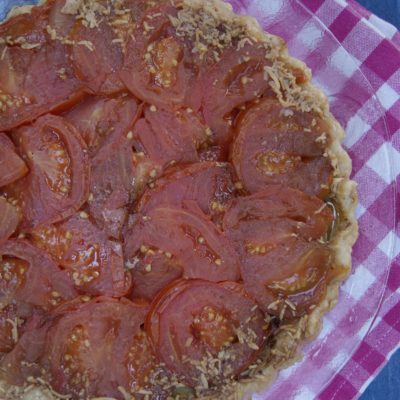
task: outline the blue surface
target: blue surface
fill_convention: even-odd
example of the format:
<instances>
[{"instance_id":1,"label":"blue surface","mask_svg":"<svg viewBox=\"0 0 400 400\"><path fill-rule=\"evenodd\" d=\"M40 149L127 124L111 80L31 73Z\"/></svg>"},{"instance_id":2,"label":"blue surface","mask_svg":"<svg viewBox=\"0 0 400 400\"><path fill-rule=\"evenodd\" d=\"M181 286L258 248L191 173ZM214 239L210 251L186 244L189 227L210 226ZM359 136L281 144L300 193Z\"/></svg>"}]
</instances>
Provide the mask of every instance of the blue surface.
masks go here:
<instances>
[{"instance_id":1,"label":"blue surface","mask_svg":"<svg viewBox=\"0 0 400 400\"><path fill-rule=\"evenodd\" d=\"M369 386L359 400L400 400L400 350L392 356L390 361L381 372L378 376ZM377 15L391 23L400 29L400 0L359 0L359 3ZM0 0L0 20L3 19L6 12L11 4L18 5L35 2L35 0Z\"/></svg>"},{"instance_id":2,"label":"blue surface","mask_svg":"<svg viewBox=\"0 0 400 400\"><path fill-rule=\"evenodd\" d=\"M400 0L359 0L357 1L372 12L394 25L400 30ZM398 398L400 400L400 394Z\"/></svg>"},{"instance_id":3,"label":"blue surface","mask_svg":"<svg viewBox=\"0 0 400 400\"><path fill-rule=\"evenodd\" d=\"M390 361L381 372L369 386L359 400L400 400L400 349L392 357ZM400 29L400 0L358 0L362 5L383 19L391 23Z\"/></svg>"}]
</instances>

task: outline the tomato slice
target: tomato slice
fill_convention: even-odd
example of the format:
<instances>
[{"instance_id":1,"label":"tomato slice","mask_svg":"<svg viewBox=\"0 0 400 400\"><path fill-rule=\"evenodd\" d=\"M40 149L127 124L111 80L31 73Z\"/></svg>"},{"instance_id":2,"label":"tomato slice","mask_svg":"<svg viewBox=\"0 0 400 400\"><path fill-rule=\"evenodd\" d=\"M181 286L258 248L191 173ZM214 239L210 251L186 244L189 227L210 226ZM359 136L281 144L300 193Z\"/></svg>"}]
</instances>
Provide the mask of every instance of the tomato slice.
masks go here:
<instances>
[{"instance_id":1,"label":"tomato slice","mask_svg":"<svg viewBox=\"0 0 400 400\"><path fill-rule=\"evenodd\" d=\"M195 201L203 212L210 215L215 219L225 210L227 202L232 198L235 193L235 187L233 183L233 167L228 163L213 162L211 161L198 163L182 168L172 170L156 181L154 188L145 191L137 207L140 212L145 213L152 209L161 205L165 205L178 207L188 200Z\"/></svg>"},{"instance_id":2,"label":"tomato slice","mask_svg":"<svg viewBox=\"0 0 400 400\"><path fill-rule=\"evenodd\" d=\"M13 138L17 144L19 151L29 167L30 174L18 182L20 203L25 218L24 227L30 227L35 225L60 221L75 213L89 197L89 172L90 166L86 146L84 142L76 129L62 117L47 115L40 118L32 125L22 127L13 133Z\"/></svg>"},{"instance_id":3,"label":"tomato slice","mask_svg":"<svg viewBox=\"0 0 400 400\"><path fill-rule=\"evenodd\" d=\"M94 226L87 218L87 214L83 211L60 224L48 226L40 226L31 231L32 239L36 245L47 251L63 267L69 272L76 289L80 292L95 295L108 295L116 297L124 296L131 288L131 275L125 272L121 245L117 242L109 241L105 233Z\"/></svg>"},{"instance_id":4,"label":"tomato slice","mask_svg":"<svg viewBox=\"0 0 400 400\"><path fill-rule=\"evenodd\" d=\"M207 279L211 281L237 280L239 276L239 265L238 258L230 242L208 218L193 203L186 203L190 208L186 209L163 206L152 209L145 215L137 217L136 224L125 234L125 256L128 262L135 263L136 257L140 258L149 252L161 252L177 261L184 268L184 277Z\"/></svg>"},{"instance_id":5,"label":"tomato slice","mask_svg":"<svg viewBox=\"0 0 400 400\"><path fill-rule=\"evenodd\" d=\"M280 185L269 185L267 188L255 194L248 196L235 198L230 203L223 220L224 230L240 235L246 232L240 232L241 226L260 221L260 225L271 220L286 220L287 226L293 234L300 236L306 240L315 240L319 239L325 235L333 222L333 216L331 208L324 202L315 196L311 196L303 192ZM240 241L239 235L237 238Z\"/></svg>"},{"instance_id":6,"label":"tomato slice","mask_svg":"<svg viewBox=\"0 0 400 400\"><path fill-rule=\"evenodd\" d=\"M239 49L237 46L226 49L222 55L220 61L210 68L206 69L204 76L204 90L202 102L204 117L215 135L216 143L226 145L230 140L232 136L232 127L235 115L234 111L244 104L272 91L269 84L269 77L265 74L264 67L271 63L266 59L267 51L262 44L247 43Z\"/></svg>"},{"instance_id":7,"label":"tomato slice","mask_svg":"<svg viewBox=\"0 0 400 400\"><path fill-rule=\"evenodd\" d=\"M289 109L284 109L277 100L265 99L247 110L239 119L236 129L237 135L232 148L231 157L237 173L245 188L252 193L256 192L264 188L269 184L279 183L324 198L329 192L333 174L329 158L325 157L323 144L328 134L328 126L318 117L310 113L303 113Z\"/></svg>"},{"instance_id":8,"label":"tomato slice","mask_svg":"<svg viewBox=\"0 0 400 400\"><path fill-rule=\"evenodd\" d=\"M146 320L146 328L158 355L169 368L180 376L191 386L207 388L217 384L226 378L236 376L245 369L255 360L262 349L269 333L269 327L264 319L264 315L252 299L245 294L240 284L232 282L228 285L199 280L179 281L161 293L153 304L150 312Z\"/></svg>"},{"instance_id":9,"label":"tomato slice","mask_svg":"<svg viewBox=\"0 0 400 400\"><path fill-rule=\"evenodd\" d=\"M123 95L115 98L95 97L89 97L65 113L64 117L75 126L87 144L90 156L94 156L105 144L118 140L130 130L137 116L138 108L136 100L130 96Z\"/></svg>"},{"instance_id":10,"label":"tomato slice","mask_svg":"<svg viewBox=\"0 0 400 400\"><path fill-rule=\"evenodd\" d=\"M69 278L67 273L59 269L56 263L44 252L26 241L20 240L9 240L0 245L0 273L1 277L0 288L0 295L2 307L14 303L20 306L19 311L23 313L24 308L20 305L24 304L39 307L45 309L50 309L66 300L74 298L77 294ZM24 318L26 315L19 315Z\"/></svg>"},{"instance_id":11,"label":"tomato slice","mask_svg":"<svg viewBox=\"0 0 400 400\"><path fill-rule=\"evenodd\" d=\"M192 110L168 111L154 109L154 107L146 107L144 111L144 117L136 122L134 129L134 145L137 151L143 152L155 163L165 168L172 164L187 163L199 161L198 150L202 147L206 147L209 141L208 131L206 127Z\"/></svg>"},{"instance_id":12,"label":"tomato slice","mask_svg":"<svg viewBox=\"0 0 400 400\"><path fill-rule=\"evenodd\" d=\"M0 44L0 103L0 130L9 130L24 123L32 121L39 116L48 112L70 106L79 100L83 94L80 83L75 77L69 62L67 47L59 40L52 40L51 35L47 30L49 14L49 6L41 6L32 8L31 14L23 14L10 19L0 27L0 36L8 39L5 43Z\"/></svg>"},{"instance_id":13,"label":"tomato slice","mask_svg":"<svg viewBox=\"0 0 400 400\"><path fill-rule=\"evenodd\" d=\"M12 385L23 386L27 381L27 377L32 377L41 376L40 366L37 362L43 352L46 339L46 334L48 327L42 313L37 313L35 309L25 323L21 327L17 327L18 337L17 343L14 343L11 336L10 341L12 350L3 357L0 362L0 378L2 381ZM12 320L13 324L18 324L22 321L21 318L16 317ZM1 331L0 336L4 333Z\"/></svg>"},{"instance_id":14,"label":"tomato slice","mask_svg":"<svg viewBox=\"0 0 400 400\"><path fill-rule=\"evenodd\" d=\"M92 171L90 187L89 211L98 226L106 231L108 235L114 238L120 238L122 228L128 217L128 205L139 197L153 174L152 171L158 171L153 163L141 154L135 153L132 149L132 141L125 136L122 139L104 146L92 161Z\"/></svg>"},{"instance_id":15,"label":"tomato slice","mask_svg":"<svg viewBox=\"0 0 400 400\"><path fill-rule=\"evenodd\" d=\"M332 224L333 218L330 208L317 198L295 190L276 185L254 195L233 200L230 209L226 212L223 223L226 234L231 238L241 259L241 274L247 291L255 298L262 309L267 312L283 318L299 317L310 311L310 307L315 306L322 298L326 289L326 277L331 264L331 252L323 242L323 238Z\"/></svg>"},{"instance_id":16,"label":"tomato slice","mask_svg":"<svg viewBox=\"0 0 400 400\"><path fill-rule=\"evenodd\" d=\"M16 309L15 305L11 304L4 306L2 303L2 308L0 312L0 353L7 353L11 351L15 345L18 340L18 328L21 323L17 315Z\"/></svg>"},{"instance_id":17,"label":"tomato slice","mask_svg":"<svg viewBox=\"0 0 400 400\"><path fill-rule=\"evenodd\" d=\"M0 187L7 185L19 179L28 173L28 169L24 162L15 151L15 148L11 140L4 133L0 133Z\"/></svg>"},{"instance_id":18,"label":"tomato slice","mask_svg":"<svg viewBox=\"0 0 400 400\"><path fill-rule=\"evenodd\" d=\"M136 96L148 103L164 109L179 108L184 105L198 111L201 100L201 89L197 79L199 69L195 61L191 47L186 45L185 41L179 37L170 20L178 14L176 8L168 2L163 2L160 6L151 8L145 12L133 35L132 39L127 43L127 51L123 67L120 74L121 78L130 91Z\"/></svg>"},{"instance_id":19,"label":"tomato slice","mask_svg":"<svg viewBox=\"0 0 400 400\"><path fill-rule=\"evenodd\" d=\"M142 0L138 1L127 0L115 2L100 1L92 9L92 13L85 18L77 21L71 31L70 38L80 45L72 46L72 60L76 74L83 83L87 90L92 93L108 95L122 91L126 88L119 76L119 72L123 64L127 40L131 38L137 22L143 14L146 2ZM83 12L84 6L81 6Z\"/></svg>"},{"instance_id":20,"label":"tomato slice","mask_svg":"<svg viewBox=\"0 0 400 400\"><path fill-rule=\"evenodd\" d=\"M132 272L133 285L134 285L131 297L134 299L137 298L142 298L150 301L165 287L182 276L183 268L179 261L172 258L172 255L167 254L146 249L146 254L141 258L137 257L133 263L128 263L128 267L130 267Z\"/></svg>"},{"instance_id":21,"label":"tomato slice","mask_svg":"<svg viewBox=\"0 0 400 400\"><path fill-rule=\"evenodd\" d=\"M59 311L60 317L48 331L44 357L44 366L48 363L52 378L52 387L59 392L85 398L103 396L121 398L121 393L117 388L121 386L129 390L131 386L135 386L136 382L144 380L151 360L151 352L144 354L139 353L143 343L141 336L141 328L148 310L148 306L136 304L124 298L119 300L103 297ZM144 360L142 365L134 364L135 360Z\"/></svg>"},{"instance_id":22,"label":"tomato slice","mask_svg":"<svg viewBox=\"0 0 400 400\"><path fill-rule=\"evenodd\" d=\"M9 238L16 230L20 222L21 218L21 213L18 207L14 206L3 197L0 197L0 243Z\"/></svg>"}]
</instances>

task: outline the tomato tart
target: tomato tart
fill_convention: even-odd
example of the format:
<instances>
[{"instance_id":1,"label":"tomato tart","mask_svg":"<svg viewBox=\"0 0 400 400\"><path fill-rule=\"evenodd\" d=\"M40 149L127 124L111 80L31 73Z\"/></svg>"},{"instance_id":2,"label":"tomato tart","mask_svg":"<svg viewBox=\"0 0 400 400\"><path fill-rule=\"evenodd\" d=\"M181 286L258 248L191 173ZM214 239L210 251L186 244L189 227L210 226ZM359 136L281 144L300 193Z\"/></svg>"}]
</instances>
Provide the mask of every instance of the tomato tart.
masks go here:
<instances>
[{"instance_id":1,"label":"tomato tart","mask_svg":"<svg viewBox=\"0 0 400 400\"><path fill-rule=\"evenodd\" d=\"M329 111L327 99L311 82L311 71L300 61L289 56L284 40L262 31L253 18L235 15L228 4L218 0L48 0L37 6L15 8L0 27L0 397L4 399L139 399L246 398L272 381L279 371L299 359L302 344L317 335L322 317L337 301L339 286L351 269L351 250L358 234L353 214L357 199L354 182L349 179L352 163L340 143L345 133Z\"/></svg>"}]
</instances>

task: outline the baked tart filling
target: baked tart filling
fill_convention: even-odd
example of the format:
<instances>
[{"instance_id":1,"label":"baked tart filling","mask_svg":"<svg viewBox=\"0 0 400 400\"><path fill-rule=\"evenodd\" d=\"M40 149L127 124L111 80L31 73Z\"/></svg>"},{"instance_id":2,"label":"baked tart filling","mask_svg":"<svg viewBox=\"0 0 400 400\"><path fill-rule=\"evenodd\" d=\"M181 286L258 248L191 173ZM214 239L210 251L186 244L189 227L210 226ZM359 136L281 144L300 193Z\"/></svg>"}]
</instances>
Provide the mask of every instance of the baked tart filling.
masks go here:
<instances>
[{"instance_id":1,"label":"baked tart filling","mask_svg":"<svg viewBox=\"0 0 400 400\"><path fill-rule=\"evenodd\" d=\"M219 0L48 0L38 6L17 8L0 27L0 396L6 399L151 399L244 398L268 384L280 369L297 360L301 344L317 335L322 317L337 301L338 287L351 269L351 249L358 233L353 214L356 201L355 184L349 178L352 163L340 144L344 132L330 113L325 96L310 83L311 73L303 63L289 56L283 39L264 33L253 19L233 14L231 7Z\"/></svg>"}]
</instances>

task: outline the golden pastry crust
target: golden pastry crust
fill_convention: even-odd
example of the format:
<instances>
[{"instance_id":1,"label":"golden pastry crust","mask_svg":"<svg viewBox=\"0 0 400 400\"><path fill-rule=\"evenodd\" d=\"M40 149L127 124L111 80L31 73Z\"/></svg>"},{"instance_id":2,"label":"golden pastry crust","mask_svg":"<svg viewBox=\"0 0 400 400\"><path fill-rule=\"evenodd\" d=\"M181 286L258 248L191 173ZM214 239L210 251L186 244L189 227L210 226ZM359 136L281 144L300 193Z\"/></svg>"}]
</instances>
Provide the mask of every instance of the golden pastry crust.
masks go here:
<instances>
[{"instance_id":1,"label":"golden pastry crust","mask_svg":"<svg viewBox=\"0 0 400 400\"><path fill-rule=\"evenodd\" d=\"M330 282L325 298L312 312L293 323L282 326L275 337L274 344L266 350L255 367L243 374L239 380L231 383L222 389L224 399L249 399L252 393L264 390L276 377L280 370L286 368L302 358L301 349L305 342L312 340L319 334L324 314L334 307L338 301L339 287L351 271L351 252L358 235L358 227L354 214L357 203L356 183L350 179L351 169L351 160L341 144L345 134L342 128L330 112L328 101L323 92L311 83L311 71L303 62L290 56L285 43L282 39L264 32L256 20L252 17L235 15L230 5L220 0L183 0L182 9L193 15L201 11L220 22L235 29L242 28L252 40L265 43L271 51L272 66L268 71L271 86L283 106L294 107L303 112L317 112L329 126L326 139L326 153L330 159L335 172L331 192L331 197L340 212L340 217L337 222L330 244L335 258L334 264L339 271L334 280ZM56 400L69 398L58 394L41 382L33 382L25 388L12 387L0 382L0 396L7 400ZM303 71L306 77L306 82L300 85L294 83L293 75L288 66L294 67ZM31 6L15 7L7 18L18 14L30 12ZM217 393L202 399L220 399L222 394ZM91 400L107 399L103 397ZM78 3L82 0L71 0Z\"/></svg>"}]
</instances>

